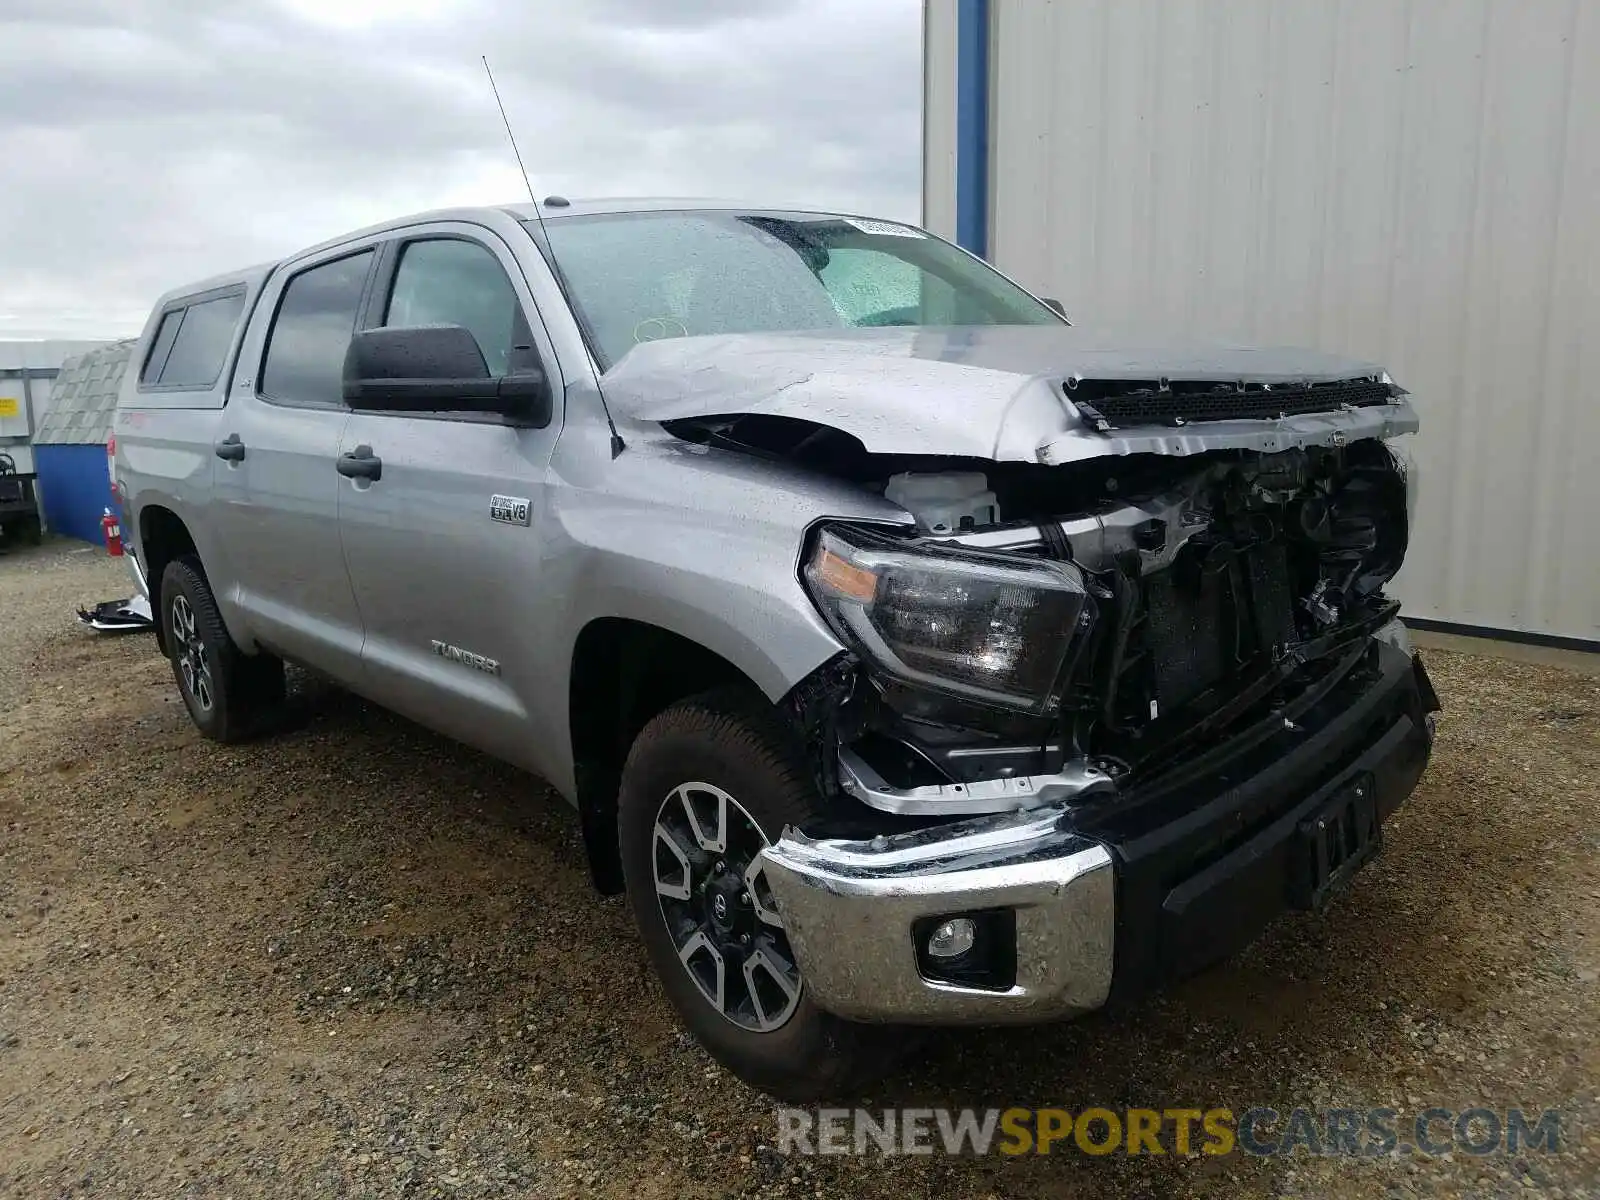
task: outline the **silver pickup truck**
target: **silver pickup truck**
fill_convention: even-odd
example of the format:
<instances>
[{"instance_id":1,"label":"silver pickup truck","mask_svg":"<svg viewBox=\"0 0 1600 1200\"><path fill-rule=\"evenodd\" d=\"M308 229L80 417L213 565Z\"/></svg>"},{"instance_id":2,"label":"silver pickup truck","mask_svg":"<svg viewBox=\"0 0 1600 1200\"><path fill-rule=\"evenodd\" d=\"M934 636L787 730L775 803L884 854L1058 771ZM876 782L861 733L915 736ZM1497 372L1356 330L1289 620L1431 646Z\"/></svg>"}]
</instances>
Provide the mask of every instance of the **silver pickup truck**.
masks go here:
<instances>
[{"instance_id":1,"label":"silver pickup truck","mask_svg":"<svg viewBox=\"0 0 1600 1200\"><path fill-rule=\"evenodd\" d=\"M402 219L167 294L153 310L119 400L114 470L132 547L187 709L205 735L231 742L270 730L292 661L437 731L545 777L577 808L594 883L627 894L666 995L707 1051L752 1084L795 1099L840 1091L885 1070L907 1027L1067 1019L1198 969L1240 948L1285 908L1321 906L1382 846L1382 823L1410 793L1429 756L1437 700L1384 588L1404 558L1412 481L1400 438L1418 427L1405 393L1379 367L1318 353L1095 336L966 253L912 226L850 215L676 201L572 203L553 196L540 204L439 212Z\"/></svg>"}]
</instances>

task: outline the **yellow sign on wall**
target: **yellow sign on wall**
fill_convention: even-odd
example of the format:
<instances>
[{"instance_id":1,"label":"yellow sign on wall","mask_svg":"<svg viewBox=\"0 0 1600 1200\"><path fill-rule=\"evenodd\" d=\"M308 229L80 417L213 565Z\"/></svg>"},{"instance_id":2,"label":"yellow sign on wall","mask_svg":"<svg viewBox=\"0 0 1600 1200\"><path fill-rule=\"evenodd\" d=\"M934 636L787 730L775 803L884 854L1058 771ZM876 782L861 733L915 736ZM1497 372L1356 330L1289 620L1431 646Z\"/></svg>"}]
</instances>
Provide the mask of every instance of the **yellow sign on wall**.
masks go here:
<instances>
[{"instance_id":1,"label":"yellow sign on wall","mask_svg":"<svg viewBox=\"0 0 1600 1200\"><path fill-rule=\"evenodd\" d=\"M0 418L7 417L15 417L20 415L20 398L9 396L0 396Z\"/></svg>"}]
</instances>

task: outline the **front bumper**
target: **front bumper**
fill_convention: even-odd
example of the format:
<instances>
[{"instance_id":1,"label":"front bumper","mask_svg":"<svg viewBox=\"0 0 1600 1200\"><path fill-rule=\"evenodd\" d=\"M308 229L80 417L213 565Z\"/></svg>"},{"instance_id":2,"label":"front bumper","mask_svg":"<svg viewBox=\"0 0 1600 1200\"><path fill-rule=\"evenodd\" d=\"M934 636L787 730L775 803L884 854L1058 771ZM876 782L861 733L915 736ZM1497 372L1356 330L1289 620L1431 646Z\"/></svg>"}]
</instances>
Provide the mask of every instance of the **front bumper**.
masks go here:
<instances>
[{"instance_id":1,"label":"front bumper","mask_svg":"<svg viewBox=\"0 0 1600 1200\"><path fill-rule=\"evenodd\" d=\"M1075 1016L1211 964L1253 940L1277 915L1305 898L1302 832L1307 821L1359 781L1375 788L1374 815L1380 823L1408 797L1428 760L1436 699L1419 660L1395 643L1374 641L1365 661L1339 685L1321 694L1277 734L1205 754L1189 773L1173 772L1146 790L1095 805L1062 804L859 841L812 839L792 829L765 851L767 876L804 979L819 1007L851 1019L929 1024L1034 1022ZM947 915L989 912L1014 915L1014 975L1001 986L982 987L931 978L919 955L913 927Z\"/></svg>"},{"instance_id":2,"label":"front bumper","mask_svg":"<svg viewBox=\"0 0 1600 1200\"><path fill-rule=\"evenodd\" d=\"M1112 982L1115 903L1112 857L1105 846L1069 831L1065 808L1058 806L864 841L813 841L792 830L766 851L766 874L807 987L821 1007L853 1019L928 1022L1044 1020L1091 1010L1105 1002ZM1016 979L1007 990L974 988L927 979L918 965L912 930L917 921L950 913L996 909L1015 911Z\"/></svg>"}]
</instances>

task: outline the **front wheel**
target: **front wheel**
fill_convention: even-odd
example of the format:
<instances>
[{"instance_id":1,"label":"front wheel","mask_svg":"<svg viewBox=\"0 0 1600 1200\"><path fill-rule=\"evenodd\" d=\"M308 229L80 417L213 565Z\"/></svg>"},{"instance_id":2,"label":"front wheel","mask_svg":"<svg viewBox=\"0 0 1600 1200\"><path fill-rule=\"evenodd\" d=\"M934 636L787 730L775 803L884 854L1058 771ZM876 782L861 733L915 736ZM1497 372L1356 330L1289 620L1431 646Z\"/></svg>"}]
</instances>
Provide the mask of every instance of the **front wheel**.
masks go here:
<instances>
[{"instance_id":1,"label":"front wheel","mask_svg":"<svg viewBox=\"0 0 1600 1200\"><path fill-rule=\"evenodd\" d=\"M760 852L790 824L801 825L820 815L821 803L792 739L764 700L726 691L693 698L665 710L642 730L627 759L619 799L619 834L627 889L646 947L668 997L694 1036L718 1061L748 1083L788 1100L822 1099L875 1077L888 1067L900 1042L897 1031L849 1023L817 1008L808 995L763 872Z\"/></svg>"}]
</instances>

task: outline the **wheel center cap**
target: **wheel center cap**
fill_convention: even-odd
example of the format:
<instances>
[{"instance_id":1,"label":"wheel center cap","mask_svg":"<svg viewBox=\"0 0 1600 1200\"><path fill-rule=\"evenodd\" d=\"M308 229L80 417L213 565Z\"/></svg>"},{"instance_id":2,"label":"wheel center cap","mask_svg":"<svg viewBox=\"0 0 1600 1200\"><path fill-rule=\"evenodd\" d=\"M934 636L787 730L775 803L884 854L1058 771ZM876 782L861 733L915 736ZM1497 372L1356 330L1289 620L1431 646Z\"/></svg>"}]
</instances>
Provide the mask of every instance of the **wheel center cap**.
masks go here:
<instances>
[{"instance_id":1,"label":"wheel center cap","mask_svg":"<svg viewBox=\"0 0 1600 1200\"><path fill-rule=\"evenodd\" d=\"M705 916L714 935L724 939L732 939L743 927L743 913L737 899L737 885L731 877L718 877L711 882L705 897Z\"/></svg>"}]
</instances>

